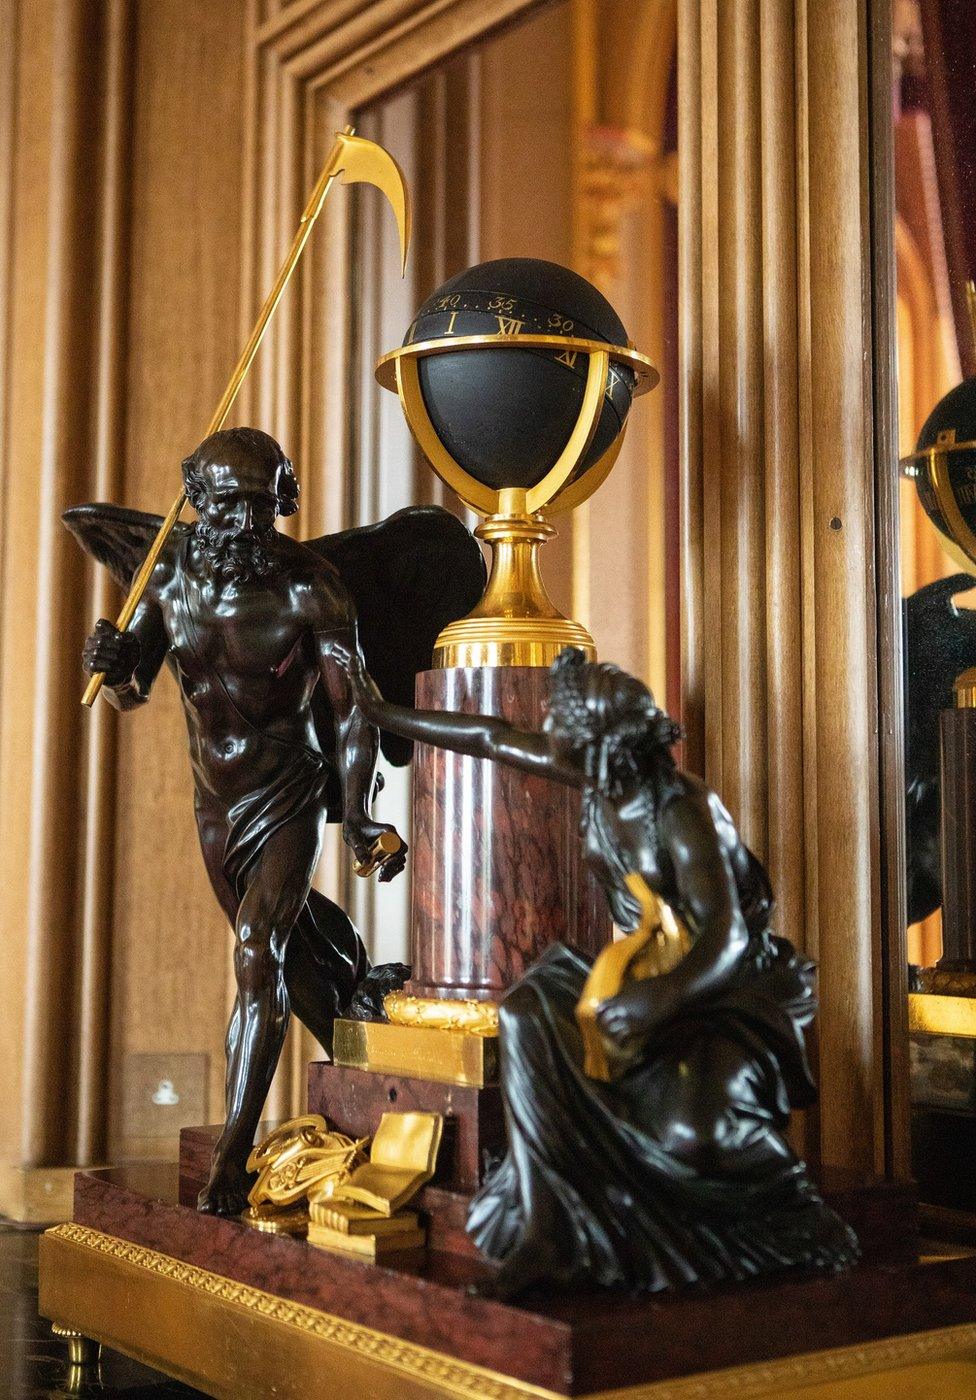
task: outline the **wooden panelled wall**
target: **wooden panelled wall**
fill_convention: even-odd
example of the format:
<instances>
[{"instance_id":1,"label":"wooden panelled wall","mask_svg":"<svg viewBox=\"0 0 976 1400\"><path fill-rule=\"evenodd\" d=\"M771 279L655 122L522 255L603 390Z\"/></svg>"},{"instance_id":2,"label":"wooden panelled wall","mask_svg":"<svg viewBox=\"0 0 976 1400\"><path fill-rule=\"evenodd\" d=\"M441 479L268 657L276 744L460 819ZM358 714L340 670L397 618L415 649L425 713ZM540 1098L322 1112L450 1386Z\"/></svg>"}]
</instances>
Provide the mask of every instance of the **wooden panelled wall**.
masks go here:
<instances>
[{"instance_id":1,"label":"wooden panelled wall","mask_svg":"<svg viewBox=\"0 0 976 1400\"><path fill-rule=\"evenodd\" d=\"M12 71L0 158L10 169L3 327L2 703L0 709L0 834L4 963L0 1016L5 1089L0 1096L0 1136L5 1156L26 1165L104 1159L126 1053L187 1048L184 1030L195 1018L224 1021L226 932L210 901L195 844L184 736L172 684L165 680L149 711L125 725L102 703L89 715L79 707L79 647L94 617L118 606L58 521L69 503L100 498L158 510L177 492L179 460L206 422L234 357L238 334L244 114L236 81L244 51L243 11L236 0L3 0L4 55Z\"/></svg>"},{"instance_id":2,"label":"wooden panelled wall","mask_svg":"<svg viewBox=\"0 0 976 1400\"><path fill-rule=\"evenodd\" d=\"M879 578L874 461L875 428L887 406L874 400L872 354L891 352L875 319L871 211L873 118L868 4L843 0L682 0L679 11L680 292L685 674L690 752L736 816L747 841L768 856L783 929L818 961L821 1005L817 1035L821 1100L813 1128L824 1161L876 1171L905 1168L906 1039L895 1023L906 990L899 949L886 946L884 889L897 853L897 830L882 825L882 779L891 779L892 745L883 746L881 723L890 731L893 619L889 578ZM890 68L890 36L881 24L877 64Z\"/></svg>"},{"instance_id":3,"label":"wooden panelled wall","mask_svg":"<svg viewBox=\"0 0 976 1400\"><path fill-rule=\"evenodd\" d=\"M83 717L77 705L79 643L94 616L115 606L57 522L65 504L98 496L158 509L173 495L179 461L206 420L333 131L356 109L533 5L518 0L0 0L0 165L0 426L3 436L0 632L0 832L4 974L0 989L0 1151L22 1164L81 1161L147 1148L123 1130L119 1108L126 1057L144 1050L206 1050L211 1117L220 1105L229 938L207 890L195 842L177 698L166 681L148 711L120 722L103 706ZM881 721L873 456L877 406L873 399L867 0L679 0L681 422L686 705L691 759L723 793L750 841L770 858L784 928L821 961L820 1144L826 1161L879 1169L899 1163L899 1125L885 1063L885 1029L898 989L886 970L882 918ZM309 534L346 523L344 400L348 381L345 212L329 203L297 292L284 307L240 412L281 436L307 470L300 528ZM271 1106L292 1104L303 1057L296 1052Z\"/></svg>"}]
</instances>

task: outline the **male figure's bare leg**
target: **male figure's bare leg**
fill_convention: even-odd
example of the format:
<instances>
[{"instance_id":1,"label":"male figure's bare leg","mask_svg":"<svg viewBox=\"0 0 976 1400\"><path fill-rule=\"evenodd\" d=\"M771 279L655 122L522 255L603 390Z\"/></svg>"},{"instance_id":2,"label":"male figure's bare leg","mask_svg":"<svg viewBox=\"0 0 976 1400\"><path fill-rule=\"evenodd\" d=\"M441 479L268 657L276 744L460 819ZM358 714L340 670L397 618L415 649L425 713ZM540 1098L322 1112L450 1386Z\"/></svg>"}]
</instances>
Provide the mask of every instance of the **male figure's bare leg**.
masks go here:
<instances>
[{"instance_id":1,"label":"male figure's bare leg","mask_svg":"<svg viewBox=\"0 0 976 1400\"><path fill-rule=\"evenodd\" d=\"M306 899L320 849L321 821L318 813L293 821L270 837L248 873L245 891L236 915L234 963L238 992L228 1036L226 1123L214 1151L210 1179L197 1204L200 1210L229 1215L238 1213L245 1207L249 1181L245 1164L279 1057L289 1017L289 1001L283 973L288 936Z\"/></svg>"},{"instance_id":2,"label":"male figure's bare leg","mask_svg":"<svg viewBox=\"0 0 976 1400\"><path fill-rule=\"evenodd\" d=\"M198 806L196 813L198 833L205 865L213 891L230 924L231 929L235 928L241 899L224 871L223 864L229 830L227 819L223 813L210 811ZM236 995L225 1038L225 1103L230 1093L230 1074L240 1033L241 1015L240 997Z\"/></svg>"}]
</instances>

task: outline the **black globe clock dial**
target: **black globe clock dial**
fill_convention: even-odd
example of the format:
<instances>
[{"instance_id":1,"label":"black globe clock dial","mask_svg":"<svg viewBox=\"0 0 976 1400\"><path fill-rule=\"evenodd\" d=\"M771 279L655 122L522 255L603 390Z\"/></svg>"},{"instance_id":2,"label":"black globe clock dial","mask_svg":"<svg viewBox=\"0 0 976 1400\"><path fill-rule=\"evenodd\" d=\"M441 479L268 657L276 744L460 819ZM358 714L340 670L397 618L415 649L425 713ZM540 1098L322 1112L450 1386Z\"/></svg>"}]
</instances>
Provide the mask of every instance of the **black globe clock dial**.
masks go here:
<instances>
[{"instance_id":1,"label":"black globe clock dial","mask_svg":"<svg viewBox=\"0 0 976 1400\"><path fill-rule=\"evenodd\" d=\"M425 406L438 437L452 457L481 484L497 491L511 486L528 489L541 481L562 452L579 416L586 382L588 356L574 349L488 348L425 356L419 363L419 378ZM453 277L424 302L407 333L404 344L458 336L537 334L576 336L620 347L629 344L624 326L606 298L586 280L570 270L542 260L515 258L484 263ZM609 366L602 410L593 439L573 478L578 478L601 458L623 429L632 400L636 377L630 367L617 363Z\"/></svg>"}]
</instances>

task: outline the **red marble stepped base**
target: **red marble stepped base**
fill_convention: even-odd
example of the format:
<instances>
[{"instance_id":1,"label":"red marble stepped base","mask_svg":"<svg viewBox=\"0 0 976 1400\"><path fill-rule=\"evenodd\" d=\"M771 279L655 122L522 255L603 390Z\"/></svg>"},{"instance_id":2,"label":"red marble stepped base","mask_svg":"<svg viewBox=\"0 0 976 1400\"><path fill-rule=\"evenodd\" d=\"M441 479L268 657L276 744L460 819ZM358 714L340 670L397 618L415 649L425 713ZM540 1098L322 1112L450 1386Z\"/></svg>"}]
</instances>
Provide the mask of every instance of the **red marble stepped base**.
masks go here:
<instances>
[{"instance_id":1,"label":"red marble stepped base","mask_svg":"<svg viewBox=\"0 0 976 1400\"><path fill-rule=\"evenodd\" d=\"M891 1183L866 1183L847 1172L828 1169L822 1174L821 1187L829 1204L850 1224L859 1238L865 1264L900 1265L912 1264L918 1256L918 1212L915 1188ZM465 1232L467 1210L474 1188L459 1181L448 1164L420 1194L416 1203L427 1218L431 1248L462 1254L477 1259L479 1254ZM220 1131L219 1124L183 1129L180 1136L179 1201L192 1207L207 1178L212 1150ZM334 1067L314 1062L310 1067L310 1112L322 1112L334 1122L328 1097L312 1099L311 1083L328 1085L331 1076L315 1074ZM360 1137L375 1127L369 1108L358 1105L355 1116L346 1119L341 1130ZM260 1134L270 1130L272 1125L261 1125ZM377 1123L380 1110L372 1109ZM385 1077L377 1075L370 1077L380 1082ZM401 1079L399 1085L411 1083Z\"/></svg>"},{"instance_id":2,"label":"red marble stepped base","mask_svg":"<svg viewBox=\"0 0 976 1400\"><path fill-rule=\"evenodd\" d=\"M321 1114L340 1131L356 1138L375 1134L383 1112L416 1110L444 1114L445 1128L434 1183L449 1190L472 1193L482 1181L486 1158L501 1156L506 1146L500 1091L497 1086L482 1088L460 1086L314 1062L309 1065L308 1112ZM183 1129L180 1136L180 1170L185 1192L202 1188L208 1177L212 1150L220 1128L213 1125ZM264 1124L258 1134L264 1136Z\"/></svg>"},{"instance_id":3,"label":"red marble stepped base","mask_svg":"<svg viewBox=\"0 0 976 1400\"><path fill-rule=\"evenodd\" d=\"M913 1239L912 1193L899 1187L845 1185L831 1196L861 1231L866 1260L851 1272L829 1277L780 1277L742 1286L637 1299L606 1291L563 1295L536 1292L518 1306L471 1295L467 1286L490 1276L480 1261L437 1250L394 1257L377 1266L320 1251L302 1241L259 1234L236 1221L204 1216L177 1203L177 1174L174 1168L134 1168L77 1175L74 1220L79 1224L313 1308L563 1395L578 1395L884 1339L976 1321L976 1257L925 1263L896 1261Z\"/></svg>"},{"instance_id":4,"label":"red marble stepped base","mask_svg":"<svg viewBox=\"0 0 976 1400\"><path fill-rule=\"evenodd\" d=\"M477 1088L339 1066L323 1062L311 1062L308 1072L308 1111L322 1114L341 1131L356 1137L374 1134L383 1113L391 1110L436 1112L445 1116L445 1126L435 1183L453 1190L472 1192L481 1183L486 1157L503 1155L506 1144L501 1094L498 1086Z\"/></svg>"}]
</instances>

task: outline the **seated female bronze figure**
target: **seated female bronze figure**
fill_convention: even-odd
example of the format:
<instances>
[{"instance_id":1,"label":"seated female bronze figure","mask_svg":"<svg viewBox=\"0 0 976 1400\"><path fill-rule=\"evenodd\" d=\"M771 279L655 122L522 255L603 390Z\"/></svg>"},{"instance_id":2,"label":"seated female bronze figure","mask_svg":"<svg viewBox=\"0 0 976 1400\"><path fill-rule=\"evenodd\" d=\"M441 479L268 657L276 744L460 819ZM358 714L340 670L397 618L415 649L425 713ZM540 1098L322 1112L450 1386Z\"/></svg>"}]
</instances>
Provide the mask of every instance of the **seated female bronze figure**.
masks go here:
<instances>
[{"instance_id":1,"label":"seated female bronze figure","mask_svg":"<svg viewBox=\"0 0 976 1400\"><path fill-rule=\"evenodd\" d=\"M626 880L636 872L690 934L691 947L672 970L632 983L597 1009L596 1023L627 1070L609 1083L587 1076L577 1010L591 962L568 947L553 945L506 996L500 1010L501 1074L510 1150L473 1201L467 1229L484 1253L502 1262L495 1289L506 1296L537 1282L614 1285L653 1290L694 1283L738 1280L791 1267L837 1269L857 1258L857 1239L823 1201L785 1137L791 1107L806 1106L816 1097L804 1047L804 1029L815 1013L814 967L769 927L774 903L766 870L740 839L724 804L699 779L676 768L671 750L680 733L641 682L612 665L587 663L581 653L568 650L553 665L550 709L542 733L520 732L497 718L407 710L384 703L357 658L344 654L358 704L371 722L405 737L515 766L583 789L582 840L619 927L634 929L642 911Z\"/></svg>"}]
</instances>

